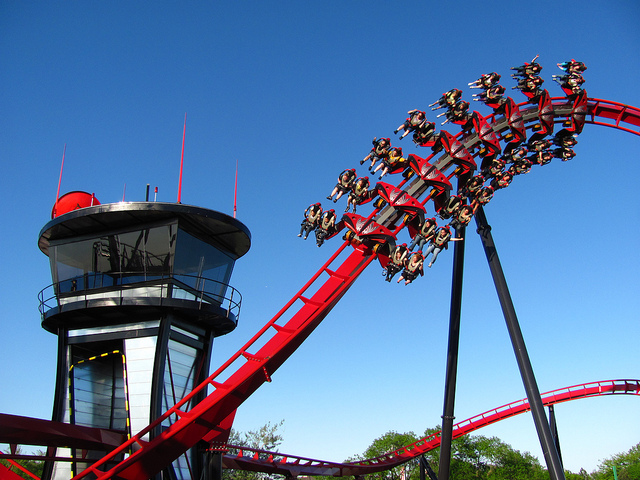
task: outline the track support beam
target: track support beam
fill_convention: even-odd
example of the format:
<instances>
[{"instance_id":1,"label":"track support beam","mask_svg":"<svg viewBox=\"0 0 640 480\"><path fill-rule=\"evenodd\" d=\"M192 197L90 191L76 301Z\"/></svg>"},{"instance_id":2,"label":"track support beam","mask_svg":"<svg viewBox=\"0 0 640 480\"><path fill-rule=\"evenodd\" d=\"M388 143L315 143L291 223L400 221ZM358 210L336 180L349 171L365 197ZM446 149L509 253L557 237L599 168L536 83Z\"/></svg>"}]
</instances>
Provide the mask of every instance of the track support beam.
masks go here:
<instances>
[{"instance_id":1,"label":"track support beam","mask_svg":"<svg viewBox=\"0 0 640 480\"><path fill-rule=\"evenodd\" d=\"M466 228L462 226L456 230L456 237L464 239L455 243L453 261L452 289L450 311L450 318L445 383L444 403L443 407L441 440L438 475L439 480L448 480L450 472L451 454L451 446L453 434L453 428L455 399L459 345L463 276L463 272Z\"/></svg>"},{"instance_id":2,"label":"track support beam","mask_svg":"<svg viewBox=\"0 0 640 480\"><path fill-rule=\"evenodd\" d=\"M559 456L544 409L542 399L539 391L515 310L491 233L491 228L488 223L483 209L480 205L475 215L479 235L480 235L503 312L526 392L547 467L551 480L564 480L565 476Z\"/></svg>"}]
</instances>

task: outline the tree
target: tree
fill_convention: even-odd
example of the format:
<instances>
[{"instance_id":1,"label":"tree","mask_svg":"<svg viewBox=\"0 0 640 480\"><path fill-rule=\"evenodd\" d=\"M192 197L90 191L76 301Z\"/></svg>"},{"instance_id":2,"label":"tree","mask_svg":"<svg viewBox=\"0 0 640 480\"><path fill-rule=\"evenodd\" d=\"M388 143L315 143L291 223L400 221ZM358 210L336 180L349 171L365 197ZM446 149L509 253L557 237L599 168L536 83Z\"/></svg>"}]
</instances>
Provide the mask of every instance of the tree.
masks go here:
<instances>
[{"instance_id":1,"label":"tree","mask_svg":"<svg viewBox=\"0 0 640 480\"><path fill-rule=\"evenodd\" d=\"M246 432L238 432L232 428L228 444L275 452L283 440L282 434L278 433L278 429L283 426L284 420L273 425L269 422L261 427L257 430L253 430Z\"/></svg>"},{"instance_id":2,"label":"tree","mask_svg":"<svg viewBox=\"0 0 640 480\"><path fill-rule=\"evenodd\" d=\"M38 477L41 477L44 465L44 461L25 459L27 460L20 459L14 461L19 464L27 470L32 473ZM0 460L0 462L7 467L10 468L24 478L29 480L33 479L25 473L19 470L15 467L5 460ZM35 454L43 457L45 453L41 451L39 451ZM20 454L24 453L20 450L19 446L16 451L16 454ZM8 449L5 453L10 453Z\"/></svg>"},{"instance_id":3,"label":"tree","mask_svg":"<svg viewBox=\"0 0 640 480\"><path fill-rule=\"evenodd\" d=\"M228 443L231 445L269 451L277 452L279 446L284 439L278 430L284 424L284 420L272 425L270 421L256 430L251 430L247 432L239 432L234 429L231 430L230 437ZM240 470L226 469L222 472L224 480L266 480L274 478L283 478L281 475L275 475L271 476L264 473ZM237 453L232 450L231 453Z\"/></svg>"},{"instance_id":4,"label":"tree","mask_svg":"<svg viewBox=\"0 0 640 480\"><path fill-rule=\"evenodd\" d=\"M597 470L592 473L593 480L605 480L614 479L613 467L615 466L618 480L636 480L640 479L640 442L626 452L614 455L610 458L602 461Z\"/></svg>"},{"instance_id":5,"label":"tree","mask_svg":"<svg viewBox=\"0 0 640 480\"><path fill-rule=\"evenodd\" d=\"M374 440L364 453L353 460L362 460L382 456L403 447L411 444L419 439L414 432L399 433L394 431L389 431L380 437ZM393 468L389 470L376 473L368 476L369 479L386 480L399 480L403 479L410 480L417 480L419 477L418 460L414 459L402 465Z\"/></svg>"}]
</instances>

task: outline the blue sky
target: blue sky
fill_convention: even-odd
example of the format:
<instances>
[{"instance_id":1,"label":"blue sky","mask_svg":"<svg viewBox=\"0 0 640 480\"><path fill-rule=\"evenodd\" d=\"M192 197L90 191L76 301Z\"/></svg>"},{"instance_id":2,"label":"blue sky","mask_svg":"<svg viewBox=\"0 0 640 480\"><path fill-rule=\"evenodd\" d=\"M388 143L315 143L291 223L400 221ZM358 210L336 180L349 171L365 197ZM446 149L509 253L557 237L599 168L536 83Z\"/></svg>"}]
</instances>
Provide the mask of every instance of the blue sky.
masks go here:
<instances>
[{"instance_id":1,"label":"blue sky","mask_svg":"<svg viewBox=\"0 0 640 480\"><path fill-rule=\"evenodd\" d=\"M159 188L158 201L176 201L184 114L187 119L182 201L232 214L235 166L239 164L238 217L252 232L252 250L236 264L232 283L244 296L239 328L215 344L212 368L222 363L278 311L339 246L338 238L319 248L296 237L304 208L327 197L344 167L367 173L357 162L370 151L372 137L389 137L407 153L428 154L392 133L413 107L424 110L446 90L459 87L468 102L472 93L466 84L494 70L517 102L525 100L513 87L510 69L539 55L545 86L554 97L563 94L550 75L561 73L554 64L574 58L587 64L585 88L590 96L640 107L638 52L640 48L640 6L636 1L538 2L340 2L331 0L266 2L0 2L0 82L3 218L5 223L0 251L4 274L0 279L0 412L50 418L56 365L56 338L40 328L37 293L50 283L48 260L37 248L38 233L49 218L55 200L63 148L67 147L61 193L76 190L92 191L102 203L144 200L146 183ZM640 266L637 251L640 226L636 196L640 137L609 128L586 125L572 161L537 168L498 193L486 209L541 392L589 381L640 377L638 271ZM408 287L385 283L377 264L371 266L307 342L237 413L235 428L245 430L285 419L283 452L336 461L359 453L387 430L420 432L441 422L453 251L449 249L423 277ZM472 228L468 231L456 413L457 421L526 396L479 239ZM600 460L640 442L640 410L637 397L623 396L588 399L559 405L556 412L566 468L593 470ZM527 415L479 431L541 457L541 451L531 417ZM478 112L489 114L489 108L473 103Z\"/></svg>"}]
</instances>

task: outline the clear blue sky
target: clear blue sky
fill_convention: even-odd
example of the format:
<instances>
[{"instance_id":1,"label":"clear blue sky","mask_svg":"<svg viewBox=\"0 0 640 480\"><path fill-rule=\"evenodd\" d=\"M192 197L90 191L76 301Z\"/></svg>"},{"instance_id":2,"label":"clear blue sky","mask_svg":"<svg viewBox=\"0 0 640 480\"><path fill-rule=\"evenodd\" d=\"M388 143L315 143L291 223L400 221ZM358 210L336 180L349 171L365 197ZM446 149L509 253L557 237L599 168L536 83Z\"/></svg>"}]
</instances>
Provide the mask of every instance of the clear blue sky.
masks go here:
<instances>
[{"instance_id":1,"label":"clear blue sky","mask_svg":"<svg viewBox=\"0 0 640 480\"><path fill-rule=\"evenodd\" d=\"M56 366L56 337L41 329L36 294L50 283L48 260L37 248L38 232L49 219L56 193L63 149L67 145L62 191L92 191L103 204L125 200L144 200L146 183L159 188L158 201L176 201L184 113L187 123L182 202L232 213L235 165L239 161L238 218L252 230L252 250L237 263L232 282L245 296L238 330L216 342L212 367L221 364L282 307L341 243L338 238L319 248L296 237L304 208L328 196L339 172L348 167L367 173L357 162L370 150L372 137L388 136L407 153L426 154L406 138L399 143L392 134L411 108L423 109L452 87L461 88L469 102L472 94L466 84L493 70L518 102L525 100L513 87L509 69L539 56L545 85L554 97L562 94L550 75L561 73L554 64L574 58L584 62L588 95L640 107L638 52L640 48L640 5L636 1L440 2L329 1L261 2L0 2L0 140L3 232L0 253L4 273L0 278L0 412L50 419ZM589 381L640 377L638 177L640 137L609 128L586 125L572 161L537 168L497 194L486 208L541 392ZM425 275L409 287L384 282L379 265L372 265L301 349L238 411L235 428L245 431L285 419L283 452L336 461L362 452L378 436L389 430L420 432L439 423L442 412L452 253L449 249ZM472 227L468 233L456 414L457 421L526 396L480 242ZM556 410L566 468L593 470L600 460L640 442L640 399L623 395L563 403ZM478 431L540 456L541 452L531 417L527 415ZM482 104L473 104L482 114L491 113Z\"/></svg>"}]
</instances>

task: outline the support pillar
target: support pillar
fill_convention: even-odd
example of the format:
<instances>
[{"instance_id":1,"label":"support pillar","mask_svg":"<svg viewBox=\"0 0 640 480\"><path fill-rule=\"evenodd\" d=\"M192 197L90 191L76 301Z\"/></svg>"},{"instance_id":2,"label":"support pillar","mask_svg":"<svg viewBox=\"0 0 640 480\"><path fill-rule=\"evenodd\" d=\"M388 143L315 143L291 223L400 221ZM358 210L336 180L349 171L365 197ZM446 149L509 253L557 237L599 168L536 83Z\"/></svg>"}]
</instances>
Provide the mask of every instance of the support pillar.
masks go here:
<instances>
[{"instance_id":1,"label":"support pillar","mask_svg":"<svg viewBox=\"0 0 640 480\"><path fill-rule=\"evenodd\" d=\"M422 455L419 460L420 470L420 480L427 480L427 475L430 480L439 480L436 474L425 457L426 456Z\"/></svg>"},{"instance_id":2,"label":"support pillar","mask_svg":"<svg viewBox=\"0 0 640 480\"><path fill-rule=\"evenodd\" d=\"M465 240L464 240L466 228L464 226L456 229L456 237L464 239L455 243L454 250L450 318L444 400L438 476L439 480L448 480L450 471L452 432L453 428L456 385L461 311L463 275Z\"/></svg>"},{"instance_id":3,"label":"support pillar","mask_svg":"<svg viewBox=\"0 0 640 480\"><path fill-rule=\"evenodd\" d=\"M549 420L551 432L557 449L561 464L563 464L559 438L556 420L555 413L554 405L549 405L548 409L549 415Z\"/></svg>"},{"instance_id":4,"label":"support pillar","mask_svg":"<svg viewBox=\"0 0 640 480\"><path fill-rule=\"evenodd\" d=\"M479 234L481 238L505 319L522 378L547 467L551 480L564 480L565 478L562 466L544 410L544 406L540 394L514 307L491 233L491 228L488 224L482 206L480 206L475 215Z\"/></svg>"},{"instance_id":5,"label":"support pillar","mask_svg":"<svg viewBox=\"0 0 640 480\"><path fill-rule=\"evenodd\" d=\"M223 469L222 462L222 452L218 451L207 451L206 458L207 464L205 468L205 480L222 480L222 473Z\"/></svg>"}]
</instances>

